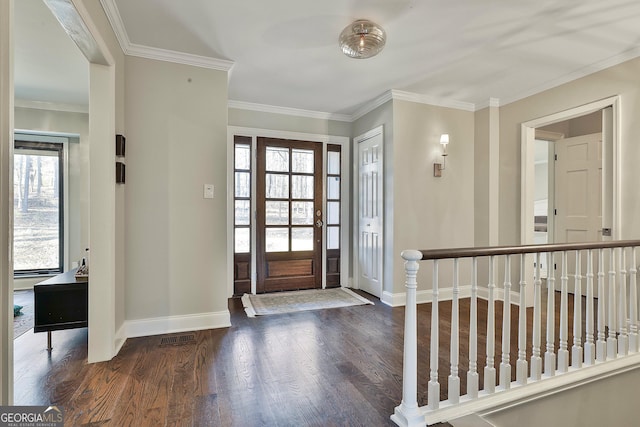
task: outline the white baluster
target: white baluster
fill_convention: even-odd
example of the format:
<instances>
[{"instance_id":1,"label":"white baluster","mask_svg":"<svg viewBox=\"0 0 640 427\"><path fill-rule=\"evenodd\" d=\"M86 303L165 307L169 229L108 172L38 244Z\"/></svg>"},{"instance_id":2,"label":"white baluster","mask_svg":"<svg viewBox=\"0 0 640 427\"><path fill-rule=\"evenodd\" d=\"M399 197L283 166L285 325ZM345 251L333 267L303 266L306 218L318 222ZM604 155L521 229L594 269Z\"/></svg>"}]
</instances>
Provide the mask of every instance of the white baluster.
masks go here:
<instances>
[{"instance_id":1,"label":"white baluster","mask_svg":"<svg viewBox=\"0 0 640 427\"><path fill-rule=\"evenodd\" d=\"M606 329L606 296L604 278L605 274L604 272L605 268L604 263L604 253L603 249L598 249L598 272L597 276L598 286L598 298L597 305L598 309L597 324L596 358L596 360L601 362L606 360L607 356Z\"/></svg>"},{"instance_id":2,"label":"white baluster","mask_svg":"<svg viewBox=\"0 0 640 427\"><path fill-rule=\"evenodd\" d=\"M609 251L610 256L609 261L609 279L608 284L609 288L608 307L608 326L607 349L607 358L616 358L617 356L616 318L616 283L615 260L614 250L612 247Z\"/></svg>"},{"instance_id":3,"label":"white baluster","mask_svg":"<svg viewBox=\"0 0 640 427\"><path fill-rule=\"evenodd\" d=\"M629 292L629 352L636 352L640 351L638 333L638 304L637 281L636 252L636 247L631 248L631 256L629 273L630 277L629 282L630 287Z\"/></svg>"},{"instance_id":4,"label":"white baluster","mask_svg":"<svg viewBox=\"0 0 640 427\"><path fill-rule=\"evenodd\" d=\"M478 398L479 380L479 375L477 369L477 296L478 286L477 282L478 260L477 258L473 258L471 291L470 312L469 341L469 369L467 373L467 395L471 398Z\"/></svg>"},{"instance_id":5,"label":"white baluster","mask_svg":"<svg viewBox=\"0 0 640 427\"><path fill-rule=\"evenodd\" d=\"M541 288L540 265L540 254L536 253L536 264L534 280L534 297L533 320L532 343L531 372L531 376L532 380L540 380L542 373L542 360L540 356L541 338Z\"/></svg>"},{"instance_id":6,"label":"white baluster","mask_svg":"<svg viewBox=\"0 0 640 427\"><path fill-rule=\"evenodd\" d=\"M448 399L450 403L458 403L460 395L460 379L458 375L459 341L459 258L454 258L453 285L453 294L452 307L451 330L450 357L450 375L448 379Z\"/></svg>"},{"instance_id":7,"label":"white baluster","mask_svg":"<svg viewBox=\"0 0 640 427\"><path fill-rule=\"evenodd\" d=\"M590 248L587 253L587 267L586 277L587 281L586 284L587 288L586 305L586 338L584 348L584 361L586 365L592 365L595 363L596 353L594 341L594 306L593 283L594 274L593 273L592 251Z\"/></svg>"},{"instance_id":8,"label":"white baluster","mask_svg":"<svg viewBox=\"0 0 640 427\"><path fill-rule=\"evenodd\" d=\"M508 254L505 258L504 286L503 287L504 291L502 336L502 354L500 366L500 378L499 383L502 388L506 389L510 389L511 377L510 352L511 322L511 306L510 302L511 286L512 286L510 277L511 273L511 258Z\"/></svg>"},{"instance_id":9,"label":"white baluster","mask_svg":"<svg viewBox=\"0 0 640 427\"><path fill-rule=\"evenodd\" d=\"M554 376L556 369L555 340L555 278L554 257L554 253L547 253L547 288L547 296L546 345L544 371L546 376Z\"/></svg>"},{"instance_id":10,"label":"white baluster","mask_svg":"<svg viewBox=\"0 0 640 427\"><path fill-rule=\"evenodd\" d=\"M525 270L526 254L521 254L520 259L520 274L519 315L518 348L518 359L516 363L516 379L517 383L523 385L527 383L528 365L526 358L526 344L527 340L526 321L526 281L524 276Z\"/></svg>"},{"instance_id":11,"label":"white baluster","mask_svg":"<svg viewBox=\"0 0 640 427\"><path fill-rule=\"evenodd\" d=\"M583 352L581 339L582 335L582 294L581 255L580 251L576 249L576 258L575 265L573 307L574 307L573 316L573 340L571 364L572 367L577 368L582 367Z\"/></svg>"},{"instance_id":12,"label":"white baluster","mask_svg":"<svg viewBox=\"0 0 640 427\"><path fill-rule=\"evenodd\" d=\"M567 267L567 252L563 250L562 255L561 291L560 325L560 332L559 330L560 340L558 354L558 371L563 373L568 371L569 353L567 349L568 343L568 301L567 288L568 284Z\"/></svg>"},{"instance_id":13,"label":"white baluster","mask_svg":"<svg viewBox=\"0 0 640 427\"><path fill-rule=\"evenodd\" d=\"M484 369L484 390L489 393L495 393L496 371L494 366L495 340L495 302L494 298L495 282L495 256L491 256L490 259L489 269L488 298L487 328L486 343L486 365Z\"/></svg>"},{"instance_id":14,"label":"white baluster","mask_svg":"<svg viewBox=\"0 0 640 427\"><path fill-rule=\"evenodd\" d=\"M618 310L618 326L619 330L618 341L618 354L623 356L628 354L629 343L627 326L628 322L627 313L627 293L626 278L627 274L626 267L626 253L625 248L619 248L618 254L619 254L618 260L619 266L618 270L619 272L618 281L619 285L618 290L619 299Z\"/></svg>"},{"instance_id":15,"label":"white baluster","mask_svg":"<svg viewBox=\"0 0 640 427\"><path fill-rule=\"evenodd\" d=\"M440 385L438 381L438 369L439 347L439 321L438 298L438 260L434 260L433 267L433 283L431 327L430 358L430 380L428 384L428 405L431 410L438 409L440 398Z\"/></svg>"},{"instance_id":16,"label":"white baluster","mask_svg":"<svg viewBox=\"0 0 640 427\"><path fill-rule=\"evenodd\" d=\"M412 426L425 426L424 417L418 408L417 397L417 307L416 303L417 273L419 266L418 260L422 259L422 255L419 251L411 250L404 250L401 255L405 262L406 288L405 322L404 329L403 381L403 392L401 404L395 408L394 413L391 417L397 425Z\"/></svg>"}]
</instances>

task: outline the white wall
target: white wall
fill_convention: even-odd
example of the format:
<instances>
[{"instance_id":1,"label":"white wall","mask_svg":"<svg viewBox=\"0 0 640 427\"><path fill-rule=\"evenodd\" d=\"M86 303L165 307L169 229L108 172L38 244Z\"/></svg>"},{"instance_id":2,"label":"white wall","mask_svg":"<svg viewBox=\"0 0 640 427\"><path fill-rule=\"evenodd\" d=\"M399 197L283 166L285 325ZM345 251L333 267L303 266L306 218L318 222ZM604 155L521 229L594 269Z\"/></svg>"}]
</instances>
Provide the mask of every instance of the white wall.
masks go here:
<instances>
[{"instance_id":1,"label":"white wall","mask_svg":"<svg viewBox=\"0 0 640 427\"><path fill-rule=\"evenodd\" d=\"M226 242L227 100L227 73L220 71L127 56L125 108L127 124L125 238L126 262L126 319L136 325L136 333L152 332L160 325L152 319L227 312ZM204 183L214 184L216 196L212 199L203 199ZM223 325L201 324L203 328Z\"/></svg>"}]
</instances>

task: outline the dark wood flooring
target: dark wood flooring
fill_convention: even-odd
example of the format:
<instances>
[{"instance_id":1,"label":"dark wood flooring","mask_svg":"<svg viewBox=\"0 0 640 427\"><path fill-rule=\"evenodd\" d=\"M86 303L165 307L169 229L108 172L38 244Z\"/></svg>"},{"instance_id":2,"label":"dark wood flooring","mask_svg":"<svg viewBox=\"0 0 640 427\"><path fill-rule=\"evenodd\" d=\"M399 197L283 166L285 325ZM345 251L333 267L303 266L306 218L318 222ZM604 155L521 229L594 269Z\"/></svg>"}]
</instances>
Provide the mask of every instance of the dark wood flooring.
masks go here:
<instances>
[{"instance_id":1,"label":"dark wood flooring","mask_svg":"<svg viewBox=\"0 0 640 427\"><path fill-rule=\"evenodd\" d=\"M168 335L128 339L117 357L106 363L86 364L87 329L53 332L53 351L49 355L46 349L46 334L26 333L15 341L15 405L59 405L65 408L67 426L394 426L389 417L402 398L402 360L404 307L390 308L368 295L377 304L252 318L247 318L238 299L229 302L233 327L229 328ZM426 404L426 384L428 380L430 304L421 304L419 308L419 404ZM444 399L449 371L449 321L440 324L440 380ZM467 355L469 299L461 300L461 353ZM479 323L479 371L484 364L484 325ZM442 318L450 318L451 302L442 302L439 307ZM496 332L496 367L500 361L500 335ZM500 330L502 312L500 303L496 308L496 326ZM465 391L466 361L460 365L463 392ZM479 301L479 314L486 313L486 302ZM513 323L517 325L517 306L511 312ZM514 338L511 352L514 362L517 352Z\"/></svg>"}]
</instances>

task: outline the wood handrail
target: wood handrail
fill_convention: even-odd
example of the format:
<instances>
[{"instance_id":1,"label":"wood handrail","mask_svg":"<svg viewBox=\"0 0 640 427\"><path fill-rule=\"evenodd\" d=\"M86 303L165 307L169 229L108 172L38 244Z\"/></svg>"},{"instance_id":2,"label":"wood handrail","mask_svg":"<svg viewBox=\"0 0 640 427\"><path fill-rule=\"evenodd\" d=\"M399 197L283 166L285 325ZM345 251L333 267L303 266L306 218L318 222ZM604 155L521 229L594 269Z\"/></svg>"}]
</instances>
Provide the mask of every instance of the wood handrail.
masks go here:
<instances>
[{"instance_id":1,"label":"wood handrail","mask_svg":"<svg viewBox=\"0 0 640 427\"><path fill-rule=\"evenodd\" d=\"M421 260L450 259L500 255L540 253L571 251L593 249L602 249L640 246L640 240L622 240L620 241L594 242L586 243L551 244L511 246L475 247L463 248L441 249L419 250L422 255Z\"/></svg>"}]
</instances>

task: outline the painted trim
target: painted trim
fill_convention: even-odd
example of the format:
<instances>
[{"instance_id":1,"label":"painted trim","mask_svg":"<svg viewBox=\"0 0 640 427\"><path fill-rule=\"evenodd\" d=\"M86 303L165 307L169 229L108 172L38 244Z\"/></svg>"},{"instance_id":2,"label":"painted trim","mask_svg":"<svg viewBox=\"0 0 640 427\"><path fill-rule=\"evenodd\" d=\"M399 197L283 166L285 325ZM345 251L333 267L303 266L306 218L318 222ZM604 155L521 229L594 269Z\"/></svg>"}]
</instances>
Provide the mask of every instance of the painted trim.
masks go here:
<instances>
[{"instance_id":1,"label":"painted trim","mask_svg":"<svg viewBox=\"0 0 640 427\"><path fill-rule=\"evenodd\" d=\"M365 105L358 109L352 114L351 119L352 122L362 117L368 113L383 105L387 102L393 99L391 91L387 91L382 94L369 102L365 103Z\"/></svg>"},{"instance_id":2,"label":"painted trim","mask_svg":"<svg viewBox=\"0 0 640 427\"><path fill-rule=\"evenodd\" d=\"M460 110L473 112L478 110L477 106L471 103L442 98L433 97L394 89L385 92L379 96L366 103L352 114L340 114L284 107L233 100L228 100L228 108L254 111L295 116L312 118L324 120L333 120L351 123L360 118L391 100L398 100ZM488 105L497 107L501 104L497 98L490 98Z\"/></svg>"},{"instance_id":3,"label":"painted trim","mask_svg":"<svg viewBox=\"0 0 640 427\"><path fill-rule=\"evenodd\" d=\"M400 307L405 306L406 298L406 293L392 293L385 291L380 302L392 307ZM416 292L416 300L417 304L431 303L433 300L433 295L432 290L421 290ZM449 301L453 299L453 288L438 288L438 301ZM459 287L459 298L471 298L471 285L465 285ZM504 290L499 288L494 288L494 297L496 301L504 301ZM488 288L478 287L478 299L488 300ZM519 292L511 291L511 304L519 307Z\"/></svg>"},{"instance_id":4,"label":"painted trim","mask_svg":"<svg viewBox=\"0 0 640 427\"><path fill-rule=\"evenodd\" d=\"M475 107L474 111L478 111L486 108L493 107L500 107L501 104L499 99L497 98L490 98L486 101L478 104L475 104Z\"/></svg>"},{"instance_id":5,"label":"painted trim","mask_svg":"<svg viewBox=\"0 0 640 427\"><path fill-rule=\"evenodd\" d=\"M126 55L139 57L194 66L223 71L230 71L235 63L232 61L205 56L140 45L131 42L127 33L116 3L114 0L99 0L102 6L124 54Z\"/></svg>"},{"instance_id":6,"label":"painted trim","mask_svg":"<svg viewBox=\"0 0 640 427\"><path fill-rule=\"evenodd\" d=\"M514 96L507 97L502 99L501 105L504 106L517 101L530 97L548 90L576 80L636 58L640 55L640 47L634 47L620 54L611 57L607 59L588 66L581 69L545 83L532 89L518 94Z\"/></svg>"},{"instance_id":7,"label":"painted trim","mask_svg":"<svg viewBox=\"0 0 640 427\"><path fill-rule=\"evenodd\" d=\"M391 92L393 100L399 100L441 107L450 108L466 111L474 112L476 108L475 104L466 102L443 98L403 91L393 89Z\"/></svg>"},{"instance_id":8,"label":"painted trim","mask_svg":"<svg viewBox=\"0 0 640 427\"><path fill-rule=\"evenodd\" d=\"M126 321L122 323L122 325L118 329L115 335L114 350L114 357L117 355L126 341L127 338L126 333Z\"/></svg>"},{"instance_id":9,"label":"painted trim","mask_svg":"<svg viewBox=\"0 0 640 427\"><path fill-rule=\"evenodd\" d=\"M382 186L380 190L382 193L382 202L380 218L380 234L382 238L382 245L380 250L382 262L380 273L380 296L381 301L385 302L385 281L384 252L386 244L385 225L385 199L386 195L384 181L385 183L385 142L384 125L380 125L360 135L356 136L353 140L353 149L354 153L352 161L353 173L353 184L354 196L350 199L355 200L352 215L353 228L350 233L352 237L352 262L354 277L354 289L360 289L360 261L359 257L360 253L360 213L357 200L360 189L360 143L378 136L382 137L381 138L380 175L381 173Z\"/></svg>"},{"instance_id":10,"label":"painted trim","mask_svg":"<svg viewBox=\"0 0 640 427\"><path fill-rule=\"evenodd\" d=\"M322 112L287 107L283 107L233 100L228 100L228 108L277 114L279 114L325 120L331 120L347 122L352 122L353 120L351 115Z\"/></svg>"},{"instance_id":11,"label":"painted trim","mask_svg":"<svg viewBox=\"0 0 640 427\"><path fill-rule=\"evenodd\" d=\"M535 138L535 128L541 127L561 121L568 120L601 110L612 105L614 114L613 121L614 126L613 133L613 151L614 155L613 164L613 225L614 240L620 239L621 234L621 200L619 193L621 188L620 129L620 95L610 97L572 108L529 121L521 124L521 171L525 171L521 175L521 231L520 244L524 245L533 243L533 168L530 160L534 158L533 145Z\"/></svg>"},{"instance_id":12,"label":"painted trim","mask_svg":"<svg viewBox=\"0 0 640 427\"><path fill-rule=\"evenodd\" d=\"M126 338L174 333L181 332L231 327L230 313L227 309L223 311L195 314L160 317L125 321L121 328L124 332Z\"/></svg>"},{"instance_id":13,"label":"painted trim","mask_svg":"<svg viewBox=\"0 0 640 427\"><path fill-rule=\"evenodd\" d=\"M227 72L231 70L235 63L232 61L219 59L211 57L186 53L170 50L146 46L130 43L124 51L125 55L168 62L181 64L216 70Z\"/></svg>"},{"instance_id":14,"label":"painted trim","mask_svg":"<svg viewBox=\"0 0 640 427\"><path fill-rule=\"evenodd\" d=\"M452 405L447 402L440 402L440 408L430 412L426 406L418 409L424 414L426 423L430 425L475 413L484 416L526 403L538 400L547 397L584 385L640 368L640 352L616 359L609 359L605 362L601 362L591 366L585 366L577 370L570 369L567 373L558 373L553 377L544 377L542 381L530 382L525 386L521 386L515 383L511 383L511 388L506 390L497 386L495 394L481 394L478 399L471 400L461 397L461 403Z\"/></svg>"},{"instance_id":15,"label":"painted trim","mask_svg":"<svg viewBox=\"0 0 640 427\"><path fill-rule=\"evenodd\" d=\"M14 102L14 107L21 108L34 109L54 111L76 113L83 113L88 114L89 110L89 105L56 103L39 101L25 100L16 99Z\"/></svg>"}]
</instances>

